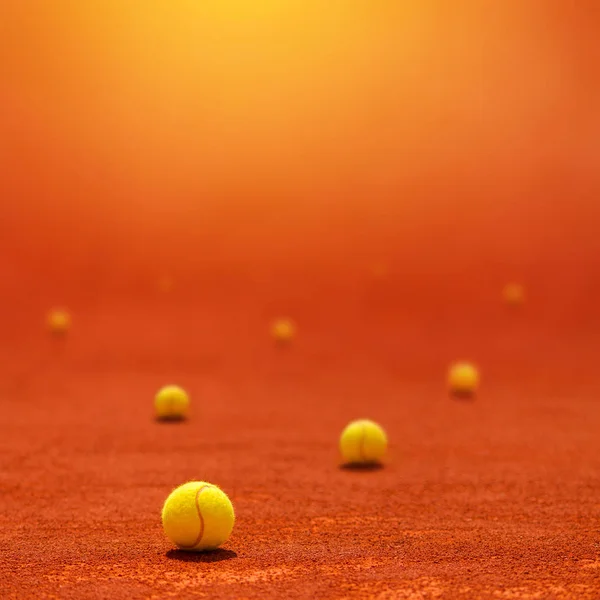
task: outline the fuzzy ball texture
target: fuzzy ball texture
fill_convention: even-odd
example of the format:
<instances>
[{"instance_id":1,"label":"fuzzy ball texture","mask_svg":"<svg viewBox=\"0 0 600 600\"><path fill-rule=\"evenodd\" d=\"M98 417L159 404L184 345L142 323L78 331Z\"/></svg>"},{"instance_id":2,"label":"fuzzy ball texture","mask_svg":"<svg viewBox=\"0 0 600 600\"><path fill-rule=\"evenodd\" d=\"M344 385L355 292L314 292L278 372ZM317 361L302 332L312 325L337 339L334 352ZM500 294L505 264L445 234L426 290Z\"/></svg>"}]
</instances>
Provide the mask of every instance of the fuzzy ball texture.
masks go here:
<instances>
[{"instance_id":1,"label":"fuzzy ball texture","mask_svg":"<svg viewBox=\"0 0 600 600\"><path fill-rule=\"evenodd\" d=\"M451 365L448 374L448 387L450 392L456 394L473 394L476 392L479 385L479 373L475 366L467 362L461 362Z\"/></svg>"},{"instance_id":2,"label":"fuzzy ball texture","mask_svg":"<svg viewBox=\"0 0 600 600\"><path fill-rule=\"evenodd\" d=\"M155 407L156 417L161 420L180 420L186 418L189 410L189 396L183 389L175 385L168 385L159 390L155 397Z\"/></svg>"},{"instance_id":3,"label":"fuzzy ball texture","mask_svg":"<svg viewBox=\"0 0 600 600\"><path fill-rule=\"evenodd\" d=\"M381 426L370 420L363 419L351 422L342 432L340 440L340 450L343 460L347 464L376 464L381 462L385 455L387 448L387 436Z\"/></svg>"},{"instance_id":4,"label":"fuzzy ball texture","mask_svg":"<svg viewBox=\"0 0 600 600\"><path fill-rule=\"evenodd\" d=\"M179 549L194 551L210 550L218 547L228 539L234 526L235 516L232 504L228 497L221 489L214 485L203 481L191 481L180 486L171 492L164 504L162 511L162 522L164 531L167 536Z\"/></svg>"}]
</instances>

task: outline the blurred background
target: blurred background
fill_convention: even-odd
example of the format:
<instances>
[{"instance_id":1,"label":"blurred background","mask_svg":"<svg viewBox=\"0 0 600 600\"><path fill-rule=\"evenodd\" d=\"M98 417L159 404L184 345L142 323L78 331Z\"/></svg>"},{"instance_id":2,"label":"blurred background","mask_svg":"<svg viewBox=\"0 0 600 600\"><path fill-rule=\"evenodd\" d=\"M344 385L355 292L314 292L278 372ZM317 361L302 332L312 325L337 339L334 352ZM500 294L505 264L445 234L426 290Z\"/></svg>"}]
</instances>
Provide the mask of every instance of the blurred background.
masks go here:
<instances>
[{"instance_id":1,"label":"blurred background","mask_svg":"<svg viewBox=\"0 0 600 600\"><path fill-rule=\"evenodd\" d=\"M478 326L495 319L503 284L515 280L526 286L532 324L599 333L600 265L600 148L600 48L597 37L600 9L596 2L363 0L4 0L0 5L0 260L2 302L15 324L58 304L83 309L103 295L127 297L138 303L159 278L170 277L189 299L254 306L261 316L290 313L315 323L346 314L358 323L369 315L400 319L423 335L434 328Z\"/></svg>"}]
</instances>

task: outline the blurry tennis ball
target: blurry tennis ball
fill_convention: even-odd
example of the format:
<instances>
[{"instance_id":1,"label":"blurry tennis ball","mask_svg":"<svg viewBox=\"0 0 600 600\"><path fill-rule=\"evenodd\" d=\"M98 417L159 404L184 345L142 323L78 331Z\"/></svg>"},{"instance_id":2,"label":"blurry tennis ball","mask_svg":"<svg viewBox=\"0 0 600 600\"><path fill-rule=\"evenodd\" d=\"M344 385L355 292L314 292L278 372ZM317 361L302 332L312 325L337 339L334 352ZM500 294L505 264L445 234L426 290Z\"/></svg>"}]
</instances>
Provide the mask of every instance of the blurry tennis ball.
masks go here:
<instances>
[{"instance_id":1,"label":"blurry tennis ball","mask_svg":"<svg viewBox=\"0 0 600 600\"><path fill-rule=\"evenodd\" d=\"M162 420L182 420L187 417L189 406L189 396L183 389L175 385L168 385L159 390L155 397L155 410L157 419Z\"/></svg>"},{"instance_id":2,"label":"blurry tennis ball","mask_svg":"<svg viewBox=\"0 0 600 600\"><path fill-rule=\"evenodd\" d=\"M479 385L479 373L477 369L473 364L466 362L457 362L450 366L448 373L448 387L450 392L456 395L472 395L476 392Z\"/></svg>"},{"instance_id":3,"label":"blurry tennis ball","mask_svg":"<svg viewBox=\"0 0 600 600\"><path fill-rule=\"evenodd\" d=\"M510 306L515 307L519 306L523 304L525 300L525 291L523 286L517 283L509 283L503 288L502 295L503 299L506 304Z\"/></svg>"},{"instance_id":4,"label":"blurry tennis ball","mask_svg":"<svg viewBox=\"0 0 600 600\"><path fill-rule=\"evenodd\" d=\"M233 506L227 495L218 486L202 481L191 481L178 487L167 497L162 510L162 523L165 534L179 549L194 551L211 550L217 548L228 539L233 529L235 518Z\"/></svg>"},{"instance_id":5,"label":"blurry tennis ball","mask_svg":"<svg viewBox=\"0 0 600 600\"><path fill-rule=\"evenodd\" d=\"M371 420L361 419L352 422L346 426L341 435L339 444L340 450L344 463L350 465L363 465L380 463L384 457L387 449L387 436L381 426Z\"/></svg>"},{"instance_id":6,"label":"blurry tennis ball","mask_svg":"<svg viewBox=\"0 0 600 600\"><path fill-rule=\"evenodd\" d=\"M56 335L65 335L70 328L71 324L71 317L67 311L55 309L48 313L47 322L50 332Z\"/></svg>"},{"instance_id":7,"label":"blurry tennis ball","mask_svg":"<svg viewBox=\"0 0 600 600\"><path fill-rule=\"evenodd\" d=\"M296 336L296 328L294 323L290 319L282 318L275 320L271 326L271 333L276 342L283 343L288 343Z\"/></svg>"}]
</instances>

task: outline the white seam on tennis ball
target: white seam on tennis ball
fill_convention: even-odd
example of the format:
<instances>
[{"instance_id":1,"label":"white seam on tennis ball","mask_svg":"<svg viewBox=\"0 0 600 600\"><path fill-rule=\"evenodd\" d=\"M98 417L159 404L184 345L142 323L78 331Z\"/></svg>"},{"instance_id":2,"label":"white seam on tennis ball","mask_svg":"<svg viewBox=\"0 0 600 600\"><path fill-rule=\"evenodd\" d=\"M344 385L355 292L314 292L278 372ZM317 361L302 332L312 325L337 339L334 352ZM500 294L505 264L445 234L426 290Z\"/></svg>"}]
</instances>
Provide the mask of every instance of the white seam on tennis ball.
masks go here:
<instances>
[{"instance_id":1,"label":"white seam on tennis ball","mask_svg":"<svg viewBox=\"0 0 600 600\"><path fill-rule=\"evenodd\" d=\"M195 541L191 545L181 546L183 548L192 549L201 543L204 534L205 526L204 519L200 509L199 501L199 497L202 492L206 489L211 488L215 486L209 484L203 485L197 490L195 497L195 504L200 523L200 527L198 535Z\"/></svg>"}]
</instances>

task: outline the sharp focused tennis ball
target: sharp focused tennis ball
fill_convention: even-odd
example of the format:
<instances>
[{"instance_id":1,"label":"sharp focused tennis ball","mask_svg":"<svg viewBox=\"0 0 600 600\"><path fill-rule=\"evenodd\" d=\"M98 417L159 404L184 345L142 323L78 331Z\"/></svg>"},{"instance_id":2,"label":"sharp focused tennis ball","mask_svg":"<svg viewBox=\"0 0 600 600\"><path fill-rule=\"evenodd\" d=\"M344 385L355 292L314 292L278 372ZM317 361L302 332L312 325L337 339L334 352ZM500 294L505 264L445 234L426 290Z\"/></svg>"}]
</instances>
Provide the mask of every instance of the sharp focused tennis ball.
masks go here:
<instances>
[{"instance_id":1,"label":"sharp focused tennis ball","mask_svg":"<svg viewBox=\"0 0 600 600\"><path fill-rule=\"evenodd\" d=\"M504 288L502 294L505 303L510 306L519 306L523 304L525 300L525 292L524 287L517 283L508 283Z\"/></svg>"},{"instance_id":2,"label":"sharp focused tennis ball","mask_svg":"<svg viewBox=\"0 0 600 600\"><path fill-rule=\"evenodd\" d=\"M291 320L287 319L278 319L272 324L271 331L272 335L277 342L285 343L290 341L294 338L296 331L295 325Z\"/></svg>"},{"instance_id":3,"label":"sharp focused tennis ball","mask_svg":"<svg viewBox=\"0 0 600 600\"><path fill-rule=\"evenodd\" d=\"M47 320L48 326L50 330L53 334L61 335L66 333L69 329L71 324L71 319L69 313L63 310L54 310L49 313Z\"/></svg>"},{"instance_id":4,"label":"sharp focused tennis ball","mask_svg":"<svg viewBox=\"0 0 600 600\"><path fill-rule=\"evenodd\" d=\"M340 440L340 451L343 459L346 464L375 464L381 462L386 453L387 445L387 437L383 429L375 422L368 420L359 420L351 422L343 431Z\"/></svg>"},{"instance_id":5,"label":"sharp focused tennis ball","mask_svg":"<svg viewBox=\"0 0 600 600\"><path fill-rule=\"evenodd\" d=\"M479 374L477 369L472 364L465 362L461 362L451 365L448 374L448 386L451 393L462 395L471 395L475 393L479 384Z\"/></svg>"},{"instance_id":6,"label":"sharp focused tennis ball","mask_svg":"<svg viewBox=\"0 0 600 600\"><path fill-rule=\"evenodd\" d=\"M233 506L227 495L218 487L210 483L199 481L192 481L178 487L167 497L162 510L162 522L165 534L177 547L183 550L199 551L215 549L228 539L233 529L235 518Z\"/></svg>"},{"instance_id":7,"label":"sharp focused tennis ball","mask_svg":"<svg viewBox=\"0 0 600 600\"><path fill-rule=\"evenodd\" d=\"M187 393L180 387L173 385L168 385L159 390L155 397L155 405L156 417L161 420L181 420L187 417L189 405L189 398Z\"/></svg>"}]
</instances>

